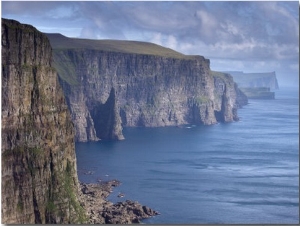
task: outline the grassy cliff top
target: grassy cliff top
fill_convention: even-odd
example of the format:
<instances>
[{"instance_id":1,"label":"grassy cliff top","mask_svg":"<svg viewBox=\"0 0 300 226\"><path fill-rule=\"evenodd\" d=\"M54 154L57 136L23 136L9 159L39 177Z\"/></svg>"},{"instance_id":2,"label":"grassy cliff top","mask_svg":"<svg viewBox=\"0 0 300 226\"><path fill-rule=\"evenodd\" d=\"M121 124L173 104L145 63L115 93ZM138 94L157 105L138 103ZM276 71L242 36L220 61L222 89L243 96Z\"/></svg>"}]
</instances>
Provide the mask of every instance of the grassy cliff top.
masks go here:
<instances>
[{"instance_id":1,"label":"grassy cliff top","mask_svg":"<svg viewBox=\"0 0 300 226\"><path fill-rule=\"evenodd\" d=\"M135 41L113 40L95 40L89 39L69 38L64 36L60 34L50 34L46 34L50 41L51 45L53 49L91 49L112 52L130 53L134 54L153 55L165 57L185 59L192 59L198 56L189 55L185 55L169 48L167 48L152 43Z\"/></svg>"}]
</instances>

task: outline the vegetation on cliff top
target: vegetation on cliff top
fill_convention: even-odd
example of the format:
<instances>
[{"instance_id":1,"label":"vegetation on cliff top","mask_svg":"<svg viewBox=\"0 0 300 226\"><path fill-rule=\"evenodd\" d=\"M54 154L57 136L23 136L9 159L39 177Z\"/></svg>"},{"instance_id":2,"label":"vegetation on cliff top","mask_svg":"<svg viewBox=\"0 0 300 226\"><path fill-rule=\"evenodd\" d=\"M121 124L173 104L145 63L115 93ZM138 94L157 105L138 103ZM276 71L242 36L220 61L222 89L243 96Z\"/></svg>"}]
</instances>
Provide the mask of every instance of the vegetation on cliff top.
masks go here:
<instances>
[{"instance_id":1,"label":"vegetation on cliff top","mask_svg":"<svg viewBox=\"0 0 300 226\"><path fill-rule=\"evenodd\" d=\"M76 72L76 67L75 63L69 60L68 59L66 55L62 54L59 53L59 50L55 51L53 51L53 56L54 62L53 60L53 65L56 69L60 77L61 78L69 84L74 85L79 85L79 81ZM68 54L73 54L71 53L70 53Z\"/></svg>"},{"instance_id":2,"label":"vegetation on cliff top","mask_svg":"<svg viewBox=\"0 0 300 226\"><path fill-rule=\"evenodd\" d=\"M227 74L222 72L214 71L210 70L210 75L212 75L214 77L218 77L222 79L226 79L226 76L228 79L229 75Z\"/></svg>"},{"instance_id":3,"label":"vegetation on cliff top","mask_svg":"<svg viewBox=\"0 0 300 226\"><path fill-rule=\"evenodd\" d=\"M192 59L196 56L189 55L185 55L169 48L166 48L152 43L136 41L114 40L93 40L89 39L69 38L64 36L60 34L46 34L50 41L53 49L90 49L111 52L116 52L136 54L152 55L171 58L188 59Z\"/></svg>"}]
</instances>

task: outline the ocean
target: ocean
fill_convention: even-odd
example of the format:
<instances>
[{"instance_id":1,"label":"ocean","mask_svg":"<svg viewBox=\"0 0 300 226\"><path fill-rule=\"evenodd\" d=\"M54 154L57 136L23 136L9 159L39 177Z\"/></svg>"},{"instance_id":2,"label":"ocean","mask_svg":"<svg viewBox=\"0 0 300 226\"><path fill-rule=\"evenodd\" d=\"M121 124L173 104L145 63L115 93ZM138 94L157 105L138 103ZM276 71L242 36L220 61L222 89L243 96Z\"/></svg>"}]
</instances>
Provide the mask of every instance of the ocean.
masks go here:
<instances>
[{"instance_id":1,"label":"ocean","mask_svg":"<svg viewBox=\"0 0 300 226\"><path fill-rule=\"evenodd\" d=\"M145 224L299 224L299 88L282 88L276 91L275 100L249 100L249 104L238 110L240 121L231 123L222 123L210 126L201 126L189 125L181 127L147 128L124 128L125 141L105 141L82 143L76 143L77 164L79 180L83 182L90 183L115 179L121 181L121 185L115 188L109 197L110 201L116 202L128 199L137 201L158 211L160 215L144 220ZM124 193L126 197L118 198L119 192Z\"/></svg>"}]
</instances>

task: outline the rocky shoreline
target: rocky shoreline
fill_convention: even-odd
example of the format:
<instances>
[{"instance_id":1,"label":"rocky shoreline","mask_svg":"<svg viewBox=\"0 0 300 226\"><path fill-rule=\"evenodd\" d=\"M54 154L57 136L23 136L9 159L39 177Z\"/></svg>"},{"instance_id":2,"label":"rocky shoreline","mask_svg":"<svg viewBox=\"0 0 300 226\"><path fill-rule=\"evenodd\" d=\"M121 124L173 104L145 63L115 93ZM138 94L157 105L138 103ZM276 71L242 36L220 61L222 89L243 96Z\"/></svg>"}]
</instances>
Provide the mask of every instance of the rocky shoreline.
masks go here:
<instances>
[{"instance_id":1,"label":"rocky shoreline","mask_svg":"<svg viewBox=\"0 0 300 226\"><path fill-rule=\"evenodd\" d=\"M81 204L86 210L89 218L88 222L92 224L124 224L141 223L141 220L160 214L156 211L135 201L127 200L122 202L112 203L106 199L110 194L113 188L120 185L120 181L115 180L110 181L97 183L86 184L88 183L80 183L81 194Z\"/></svg>"}]
</instances>

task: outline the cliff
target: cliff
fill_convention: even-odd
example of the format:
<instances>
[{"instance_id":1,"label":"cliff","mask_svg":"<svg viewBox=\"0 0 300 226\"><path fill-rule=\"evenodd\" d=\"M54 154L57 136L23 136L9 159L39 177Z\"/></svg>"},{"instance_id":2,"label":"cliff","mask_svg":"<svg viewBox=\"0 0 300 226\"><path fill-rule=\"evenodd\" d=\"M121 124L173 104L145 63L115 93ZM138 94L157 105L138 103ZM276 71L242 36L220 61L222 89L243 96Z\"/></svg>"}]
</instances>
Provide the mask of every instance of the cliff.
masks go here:
<instances>
[{"instance_id":1,"label":"cliff","mask_svg":"<svg viewBox=\"0 0 300 226\"><path fill-rule=\"evenodd\" d=\"M271 92L269 87L249 87L247 88L241 88L242 92L250 99L275 99L275 92Z\"/></svg>"},{"instance_id":2,"label":"cliff","mask_svg":"<svg viewBox=\"0 0 300 226\"><path fill-rule=\"evenodd\" d=\"M279 88L275 72L259 73L246 73L238 71L234 71L230 72L227 73L229 73L233 76L234 80L239 86L243 93L250 99L275 99L275 92L271 92L271 89L279 89Z\"/></svg>"},{"instance_id":3,"label":"cliff","mask_svg":"<svg viewBox=\"0 0 300 226\"><path fill-rule=\"evenodd\" d=\"M237 108L243 105L248 100L238 89L230 75L210 71L209 61L201 56L187 56L172 50L150 43L109 40L89 40L68 38L58 34L47 34L53 48L54 58L54 66L58 72L61 84L65 93L68 104L76 130L76 141L83 141L106 139L123 139L122 132L122 127L128 127L143 126L147 127L174 126L185 124L200 124L209 125L219 122L230 122L238 119ZM113 119L105 120L107 116L103 115L103 107L107 102L114 103ZM107 121L106 125L101 124L100 121ZM104 132L106 128L110 128L109 132Z\"/></svg>"},{"instance_id":4,"label":"cliff","mask_svg":"<svg viewBox=\"0 0 300 226\"><path fill-rule=\"evenodd\" d=\"M71 118L55 69L51 66L51 46L46 36L29 25L24 25L12 20L2 19L2 149L2 223L7 224L62 223L77 223L86 221L86 215L79 202L79 193L80 189L77 178L74 139L75 130Z\"/></svg>"},{"instance_id":5,"label":"cliff","mask_svg":"<svg viewBox=\"0 0 300 226\"><path fill-rule=\"evenodd\" d=\"M226 72L228 73L233 76L233 77L235 81L239 86L244 88L245 87L249 88L251 87L255 88L260 87L266 87L272 89L279 89L278 83L275 72L257 73L245 73L241 71L232 71L230 72Z\"/></svg>"}]
</instances>

